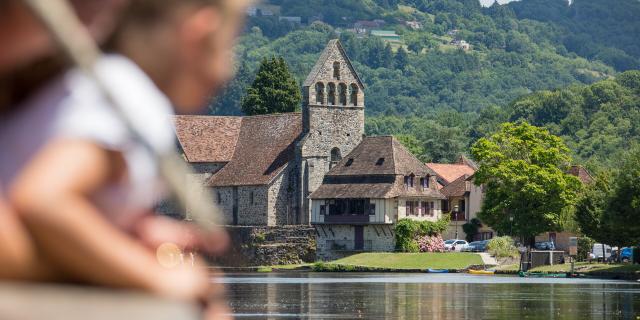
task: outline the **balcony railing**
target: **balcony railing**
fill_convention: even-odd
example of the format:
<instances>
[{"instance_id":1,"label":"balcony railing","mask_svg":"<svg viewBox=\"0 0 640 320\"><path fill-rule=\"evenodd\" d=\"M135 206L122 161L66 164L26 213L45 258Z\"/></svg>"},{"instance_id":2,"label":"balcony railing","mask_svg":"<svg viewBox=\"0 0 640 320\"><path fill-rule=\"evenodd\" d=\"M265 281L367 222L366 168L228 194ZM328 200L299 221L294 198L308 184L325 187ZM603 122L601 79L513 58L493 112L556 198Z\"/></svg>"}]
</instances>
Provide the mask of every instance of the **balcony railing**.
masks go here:
<instances>
[{"instance_id":1,"label":"balcony railing","mask_svg":"<svg viewBox=\"0 0 640 320\"><path fill-rule=\"evenodd\" d=\"M372 251L373 245L373 240L364 240L362 244L362 248L356 249L356 244L354 240L326 240L326 246L329 250L340 251Z\"/></svg>"},{"instance_id":2,"label":"balcony railing","mask_svg":"<svg viewBox=\"0 0 640 320\"><path fill-rule=\"evenodd\" d=\"M324 218L324 222L327 223L335 223L339 224L348 223L369 223L370 221L369 215L325 215Z\"/></svg>"},{"instance_id":3,"label":"balcony railing","mask_svg":"<svg viewBox=\"0 0 640 320\"><path fill-rule=\"evenodd\" d=\"M450 213L451 221L466 221L466 216L465 212L452 212Z\"/></svg>"}]
</instances>

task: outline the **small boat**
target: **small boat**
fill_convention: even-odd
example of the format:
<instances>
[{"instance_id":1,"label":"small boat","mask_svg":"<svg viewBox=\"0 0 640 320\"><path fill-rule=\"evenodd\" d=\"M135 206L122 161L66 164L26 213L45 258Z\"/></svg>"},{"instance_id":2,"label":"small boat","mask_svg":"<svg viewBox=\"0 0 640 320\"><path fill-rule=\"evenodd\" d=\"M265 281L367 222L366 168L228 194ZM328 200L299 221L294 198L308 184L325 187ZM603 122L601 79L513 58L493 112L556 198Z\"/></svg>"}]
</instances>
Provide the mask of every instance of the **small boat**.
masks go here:
<instances>
[{"instance_id":1,"label":"small boat","mask_svg":"<svg viewBox=\"0 0 640 320\"><path fill-rule=\"evenodd\" d=\"M552 273L532 272L522 272L523 271L519 272L519 277L526 277L547 278L566 278L568 274L564 273Z\"/></svg>"},{"instance_id":2,"label":"small boat","mask_svg":"<svg viewBox=\"0 0 640 320\"><path fill-rule=\"evenodd\" d=\"M481 275L494 275L495 273L495 271L493 270L477 270L471 269L467 272L470 274Z\"/></svg>"},{"instance_id":3,"label":"small boat","mask_svg":"<svg viewBox=\"0 0 640 320\"><path fill-rule=\"evenodd\" d=\"M428 270L427 268L428 273L449 273L449 270L447 269L433 269L429 268Z\"/></svg>"}]
</instances>

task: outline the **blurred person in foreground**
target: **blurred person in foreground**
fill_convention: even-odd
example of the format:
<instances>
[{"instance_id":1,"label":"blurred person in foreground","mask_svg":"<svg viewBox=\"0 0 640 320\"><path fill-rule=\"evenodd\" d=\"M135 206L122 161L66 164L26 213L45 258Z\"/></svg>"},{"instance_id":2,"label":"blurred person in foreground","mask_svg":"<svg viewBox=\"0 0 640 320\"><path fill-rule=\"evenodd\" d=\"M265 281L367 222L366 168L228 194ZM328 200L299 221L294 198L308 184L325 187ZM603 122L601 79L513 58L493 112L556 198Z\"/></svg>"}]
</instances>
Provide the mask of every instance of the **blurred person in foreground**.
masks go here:
<instances>
[{"instance_id":1,"label":"blurred person in foreground","mask_svg":"<svg viewBox=\"0 0 640 320\"><path fill-rule=\"evenodd\" d=\"M45 27L35 18L19 0L0 0L0 63L0 122L6 124L21 103L54 78L70 67L65 60L56 50ZM38 256L33 240L4 197L5 193L3 189L9 183L3 183L0 176L0 267L0 279L25 280L48 280L56 277L54 268ZM115 13L125 0L73 0L73 5L79 17L97 41L103 41L109 31L113 29L115 21ZM0 168L9 168L8 160L15 152L20 153L22 148L16 149L4 149L0 156ZM34 142L41 137L35 136L30 139ZM0 135L0 140L9 139Z\"/></svg>"},{"instance_id":2,"label":"blurred person in foreground","mask_svg":"<svg viewBox=\"0 0 640 320\"><path fill-rule=\"evenodd\" d=\"M187 300L207 300L212 289L206 271L200 268L179 267L168 269L158 264L155 251L162 243L175 243L183 247L203 245L210 251L220 251L226 244L227 238L219 234L209 238L185 236L192 228L150 215L161 188L156 161L134 140L95 86L79 72L73 70L48 83L16 107L14 112L0 120L0 148L12 151L10 155L0 157L0 181L11 206L23 221L43 259L51 263L60 278L107 286L140 289L168 297ZM174 148L173 132L169 118L174 109L179 113L199 112L214 88L218 88L230 78L232 71L233 46L241 28L247 0L130 0L107 47L112 53L99 60L96 68L116 93L138 102L139 108L130 111L144 137L159 149Z\"/></svg>"}]
</instances>

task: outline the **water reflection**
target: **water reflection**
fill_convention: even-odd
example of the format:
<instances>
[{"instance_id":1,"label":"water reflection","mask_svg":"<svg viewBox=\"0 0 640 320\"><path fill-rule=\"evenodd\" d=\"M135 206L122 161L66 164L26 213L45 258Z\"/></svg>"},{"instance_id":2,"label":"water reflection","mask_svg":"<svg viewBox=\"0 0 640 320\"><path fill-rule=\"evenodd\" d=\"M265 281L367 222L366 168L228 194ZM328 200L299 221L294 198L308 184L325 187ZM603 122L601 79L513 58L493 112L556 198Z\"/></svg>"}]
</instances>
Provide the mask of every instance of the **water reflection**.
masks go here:
<instances>
[{"instance_id":1,"label":"water reflection","mask_svg":"<svg viewBox=\"0 0 640 320\"><path fill-rule=\"evenodd\" d=\"M236 317L268 319L297 318L416 319L623 319L635 319L640 313L640 285L630 282L575 279L524 279L513 277L488 277L464 275L429 275L425 274L405 275L371 274L291 273L287 274L250 274L231 275L222 281L227 283L230 293L230 303Z\"/></svg>"}]
</instances>

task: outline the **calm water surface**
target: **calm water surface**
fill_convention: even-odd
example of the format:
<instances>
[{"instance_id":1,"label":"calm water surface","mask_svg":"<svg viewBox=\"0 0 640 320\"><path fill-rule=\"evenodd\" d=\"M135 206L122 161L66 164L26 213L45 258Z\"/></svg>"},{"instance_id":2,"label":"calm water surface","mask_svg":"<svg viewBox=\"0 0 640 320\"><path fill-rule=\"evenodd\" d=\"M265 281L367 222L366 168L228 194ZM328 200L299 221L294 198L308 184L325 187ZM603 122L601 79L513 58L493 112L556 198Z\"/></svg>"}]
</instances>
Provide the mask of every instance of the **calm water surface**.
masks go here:
<instances>
[{"instance_id":1,"label":"calm water surface","mask_svg":"<svg viewBox=\"0 0 640 320\"><path fill-rule=\"evenodd\" d=\"M243 319L407 319L581 319L640 319L640 284L635 282L595 280L589 279L541 279L495 276L480 276L461 274L410 274L304 273L272 273L268 274L231 274L220 281L228 285L231 306L236 318Z\"/></svg>"}]
</instances>

